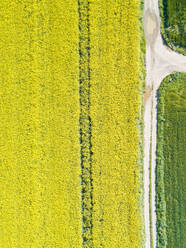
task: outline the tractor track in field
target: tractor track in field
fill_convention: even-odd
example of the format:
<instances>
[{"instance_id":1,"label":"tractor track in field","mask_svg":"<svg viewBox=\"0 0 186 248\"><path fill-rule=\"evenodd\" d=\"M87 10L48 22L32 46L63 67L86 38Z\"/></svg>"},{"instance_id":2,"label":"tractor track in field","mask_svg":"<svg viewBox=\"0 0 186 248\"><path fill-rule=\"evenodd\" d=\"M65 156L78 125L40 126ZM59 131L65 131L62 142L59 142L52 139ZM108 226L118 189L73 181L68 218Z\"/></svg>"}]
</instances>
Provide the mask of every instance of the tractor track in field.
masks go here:
<instances>
[{"instance_id":1,"label":"tractor track in field","mask_svg":"<svg viewBox=\"0 0 186 248\"><path fill-rule=\"evenodd\" d=\"M78 0L79 24L79 93L80 115L79 119L80 137L80 147L81 179L81 203L82 225L82 247L92 247L92 233L93 227L92 220L93 198L92 168L92 154L91 131L90 103L90 39L90 35L89 12L89 1Z\"/></svg>"},{"instance_id":2,"label":"tractor track in field","mask_svg":"<svg viewBox=\"0 0 186 248\"><path fill-rule=\"evenodd\" d=\"M145 100L144 123L145 126L144 131L144 208L145 230L145 248L157 247L156 215L156 206L155 202L156 192L155 176L156 166L156 156L157 112L157 92L162 81L165 77L173 72L186 72L186 57L171 50L163 44L163 42L160 31L160 16L159 11L158 0L145 0L144 4L144 25L146 40L146 87ZM151 192L148 190L151 182ZM150 216L150 215L152 215L152 220ZM150 227L150 226L152 226L152 231Z\"/></svg>"}]
</instances>

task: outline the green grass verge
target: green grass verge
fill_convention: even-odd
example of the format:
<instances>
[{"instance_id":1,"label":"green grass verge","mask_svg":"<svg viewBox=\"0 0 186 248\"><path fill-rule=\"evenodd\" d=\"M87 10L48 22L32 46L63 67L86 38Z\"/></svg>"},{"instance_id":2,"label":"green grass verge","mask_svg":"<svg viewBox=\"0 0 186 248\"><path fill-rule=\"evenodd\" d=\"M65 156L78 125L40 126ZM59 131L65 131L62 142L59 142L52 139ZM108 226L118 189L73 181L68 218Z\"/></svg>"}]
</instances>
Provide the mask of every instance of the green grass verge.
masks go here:
<instances>
[{"instance_id":1,"label":"green grass verge","mask_svg":"<svg viewBox=\"0 0 186 248\"><path fill-rule=\"evenodd\" d=\"M159 0L160 11L161 23L161 32L163 36L164 40L165 43L172 49L176 51L185 55L186 55L186 32L184 31L185 27L186 17L185 12L186 14L186 9L185 0Z\"/></svg>"},{"instance_id":2,"label":"green grass verge","mask_svg":"<svg viewBox=\"0 0 186 248\"><path fill-rule=\"evenodd\" d=\"M139 153L139 166L140 180L140 184L141 196L139 202L140 202L140 206L139 207L141 210L142 223L146 223L144 221L144 172L143 168L144 162L143 157L144 159L144 123L143 119L144 113L144 101L145 83L146 73L145 64L146 44L145 40L144 27L144 23L143 25L144 20L143 16L144 8L144 0L141 0L140 3L140 50L141 56L140 56L141 80L141 85L140 104L140 110L138 123L139 133L139 148L140 146ZM143 231L142 229L143 237L143 247L145 247L145 226L143 226Z\"/></svg>"},{"instance_id":3,"label":"green grass verge","mask_svg":"<svg viewBox=\"0 0 186 248\"><path fill-rule=\"evenodd\" d=\"M151 179L152 167L152 121L151 124L151 129L150 146L150 152L149 169L149 209L150 225L150 247L153 248L153 236L152 219L152 183ZM151 120L153 117L153 113L151 108ZM153 107L153 103L152 101L152 105ZM152 88L153 90L153 85Z\"/></svg>"},{"instance_id":4,"label":"green grass verge","mask_svg":"<svg viewBox=\"0 0 186 248\"><path fill-rule=\"evenodd\" d=\"M165 78L159 90L158 117L157 163L156 188L157 195L156 198L157 217L158 243L158 247L170 247L168 248L183 247L186 243L186 237L184 234L186 231L186 210L185 212L186 195L184 191L186 184L185 176L186 172L186 155L185 151L186 143L186 85L186 74L180 73L175 73ZM169 82L171 78L173 82Z\"/></svg>"}]
</instances>

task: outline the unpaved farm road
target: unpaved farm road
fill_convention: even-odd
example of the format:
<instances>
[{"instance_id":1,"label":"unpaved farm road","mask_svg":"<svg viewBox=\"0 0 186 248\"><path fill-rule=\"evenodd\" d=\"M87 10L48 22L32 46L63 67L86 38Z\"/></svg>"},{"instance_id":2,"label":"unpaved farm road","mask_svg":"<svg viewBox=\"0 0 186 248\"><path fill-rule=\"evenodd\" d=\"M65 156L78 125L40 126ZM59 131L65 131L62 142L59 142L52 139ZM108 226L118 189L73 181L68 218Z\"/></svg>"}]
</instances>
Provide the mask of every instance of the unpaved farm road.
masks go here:
<instances>
[{"instance_id":1,"label":"unpaved farm road","mask_svg":"<svg viewBox=\"0 0 186 248\"><path fill-rule=\"evenodd\" d=\"M152 203L151 207L152 211L152 224L153 248L157 247L156 217L155 200L155 180L156 158L156 144L157 122L157 91L164 77L168 75L173 72L186 72L186 56L177 53L172 51L165 46L163 44L162 38L160 32L160 17L159 13L158 0L145 0L144 13L144 24L146 40L146 86L147 92L145 101L144 122L145 126L144 131L144 207L145 229L145 248L151 248L150 222L149 207L150 202L149 195L149 183L151 179L151 189ZM151 175L149 175L150 157L151 153Z\"/></svg>"}]
</instances>

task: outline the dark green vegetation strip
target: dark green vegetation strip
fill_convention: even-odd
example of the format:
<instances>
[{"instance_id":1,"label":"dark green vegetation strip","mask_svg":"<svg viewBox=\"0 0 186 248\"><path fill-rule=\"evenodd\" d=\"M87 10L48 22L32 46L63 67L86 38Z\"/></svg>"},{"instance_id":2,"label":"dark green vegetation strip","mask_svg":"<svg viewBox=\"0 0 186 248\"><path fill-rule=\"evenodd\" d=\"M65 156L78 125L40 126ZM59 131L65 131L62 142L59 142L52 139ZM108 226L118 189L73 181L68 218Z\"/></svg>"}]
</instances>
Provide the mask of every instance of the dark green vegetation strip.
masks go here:
<instances>
[{"instance_id":1,"label":"dark green vegetation strip","mask_svg":"<svg viewBox=\"0 0 186 248\"><path fill-rule=\"evenodd\" d=\"M149 208L150 224L150 247L153 248L153 235L152 220L152 183L151 179L152 169L152 135L151 133L150 141L150 154L149 169ZM153 118L152 111L151 109L151 118ZM151 131L152 133L152 121L151 123Z\"/></svg>"},{"instance_id":2,"label":"dark green vegetation strip","mask_svg":"<svg viewBox=\"0 0 186 248\"><path fill-rule=\"evenodd\" d=\"M167 247L172 248L185 247L186 241L186 236L184 235L186 232L186 192L185 194L186 182L185 178L186 172L186 155L185 151L186 143L186 74L180 73L175 73L165 78L159 90L158 119L158 132L157 155L157 179L156 177L157 185L157 196L156 200L157 206L157 218L158 240L158 248Z\"/></svg>"},{"instance_id":3,"label":"dark green vegetation strip","mask_svg":"<svg viewBox=\"0 0 186 248\"><path fill-rule=\"evenodd\" d=\"M79 121L80 125L80 134L81 156L81 168L82 198L82 225L83 247L92 247L92 209L93 205L92 198L92 187L93 189L92 180L92 174L91 151L91 121L89 112L90 104L90 69L89 65L90 57L89 26L89 1L82 0L78 1L79 11L79 78L80 110L80 117Z\"/></svg>"},{"instance_id":4,"label":"dark green vegetation strip","mask_svg":"<svg viewBox=\"0 0 186 248\"><path fill-rule=\"evenodd\" d=\"M183 54L186 55L186 32L184 31L186 23L186 4L185 0L159 0L160 9L161 23L161 30L164 40L166 44L167 45L174 50Z\"/></svg>"}]
</instances>

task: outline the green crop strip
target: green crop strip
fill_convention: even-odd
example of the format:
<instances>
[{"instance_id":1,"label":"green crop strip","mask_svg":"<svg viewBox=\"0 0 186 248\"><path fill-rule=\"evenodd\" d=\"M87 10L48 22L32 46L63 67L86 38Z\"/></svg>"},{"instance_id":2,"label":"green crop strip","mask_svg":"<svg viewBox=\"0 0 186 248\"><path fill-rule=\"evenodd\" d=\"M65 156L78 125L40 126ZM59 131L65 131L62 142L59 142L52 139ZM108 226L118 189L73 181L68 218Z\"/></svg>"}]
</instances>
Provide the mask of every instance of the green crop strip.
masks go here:
<instances>
[{"instance_id":1,"label":"green crop strip","mask_svg":"<svg viewBox=\"0 0 186 248\"><path fill-rule=\"evenodd\" d=\"M153 237L152 220L152 184L151 180L152 166L152 120L151 123L151 129L150 146L150 152L149 169L149 208L150 224L150 247L153 248ZM153 117L153 109L151 109L151 121ZM154 103L153 104L153 99L152 102L152 107ZM153 86L152 89L153 91Z\"/></svg>"},{"instance_id":2,"label":"green crop strip","mask_svg":"<svg viewBox=\"0 0 186 248\"><path fill-rule=\"evenodd\" d=\"M164 40L165 43L172 49L176 51L185 55L186 55L186 32L184 31L186 19L185 10L186 12L185 4L185 0L159 0L160 11L161 21L161 32L163 36Z\"/></svg>"},{"instance_id":3,"label":"green crop strip","mask_svg":"<svg viewBox=\"0 0 186 248\"><path fill-rule=\"evenodd\" d=\"M80 127L81 163L81 169L82 199L82 227L83 247L91 247L92 243L92 209L93 205L92 198L92 187L93 189L92 180L92 174L91 151L91 129L90 106L90 66L89 68L90 60L90 45L89 32L90 34L89 25L89 1L82 1L84 0L78 2L79 8L79 70L79 84L80 106L80 117L79 121Z\"/></svg>"},{"instance_id":4,"label":"green crop strip","mask_svg":"<svg viewBox=\"0 0 186 248\"><path fill-rule=\"evenodd\" d=\"M185 148L186 142L185 138L186 134L186 89L185 85L186 79L186 74L182 73L175 73L165 78L159 90L158 117L157 157L156 186L156 190L157 194L156 198L157 220L157 225L158 235L157 240L159 248L167 247L171 248L178 247L183 247L186 242L185 232L186 228L185 217L185 211L186 195L184 191L186 185L185 178L186 168L185 164L186 158Z\"/></svg>"}]
</instances>

